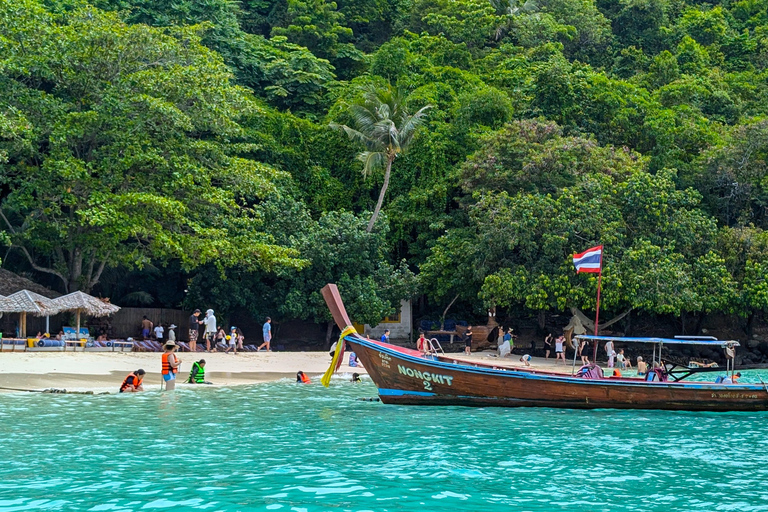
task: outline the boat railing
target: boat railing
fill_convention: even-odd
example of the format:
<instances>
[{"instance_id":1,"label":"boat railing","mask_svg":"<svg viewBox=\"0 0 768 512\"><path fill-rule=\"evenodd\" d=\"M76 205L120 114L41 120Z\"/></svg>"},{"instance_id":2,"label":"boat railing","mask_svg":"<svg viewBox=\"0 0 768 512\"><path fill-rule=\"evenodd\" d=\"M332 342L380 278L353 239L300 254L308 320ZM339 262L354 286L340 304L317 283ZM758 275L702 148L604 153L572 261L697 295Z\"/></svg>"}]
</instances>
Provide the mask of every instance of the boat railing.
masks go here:
<instances>
[{"instance_id":1,"label":"boat railing","mask_svg":"<svg viewBox=\"0 0 768 512\"><path fill-rule=\"evenodd\" d=\"M444 355L444 351L439 341L435 338L428 339L428 345L429 353L433 355L437 355L439 353Z\"/></svg>"}]
</instances>

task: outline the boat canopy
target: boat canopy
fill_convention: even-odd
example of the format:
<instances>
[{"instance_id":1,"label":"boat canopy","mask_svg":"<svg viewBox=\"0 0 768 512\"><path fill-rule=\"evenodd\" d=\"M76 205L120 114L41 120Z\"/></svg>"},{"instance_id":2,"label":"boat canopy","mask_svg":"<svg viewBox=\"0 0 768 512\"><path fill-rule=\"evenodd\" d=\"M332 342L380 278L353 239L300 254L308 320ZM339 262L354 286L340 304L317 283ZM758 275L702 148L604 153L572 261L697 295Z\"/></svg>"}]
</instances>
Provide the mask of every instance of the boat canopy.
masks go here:
<instances>
[{"instance_id":1,"label":"boat canopy","mask_svg":"<svg viewBox=\"0 0 768 512\"><path fill-rule=\"evenodd\" d=\"M582 335L576 335L575 338L580 339L603 341L609 341L639 343L664 344L691 345L696 345L715 346L723 348L728 347L740 346L740 342L733 340L719 340L710 336L699 337L689 336L681 336L673 338L647 337L633 337Z\"/></svg>"}]
</instances>

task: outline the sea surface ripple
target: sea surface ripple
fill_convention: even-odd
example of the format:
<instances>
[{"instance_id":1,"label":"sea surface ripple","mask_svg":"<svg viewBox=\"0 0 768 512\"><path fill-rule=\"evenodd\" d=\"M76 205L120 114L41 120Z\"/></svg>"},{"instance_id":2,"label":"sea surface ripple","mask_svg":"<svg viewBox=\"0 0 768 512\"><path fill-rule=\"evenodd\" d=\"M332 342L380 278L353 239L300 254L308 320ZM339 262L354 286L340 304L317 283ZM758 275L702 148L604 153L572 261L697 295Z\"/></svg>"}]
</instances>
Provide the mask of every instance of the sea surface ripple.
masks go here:
<instances>
[{"instance_id":1,"label":"sea surface ripple","mask_svg":"<svg viewBox=\"0 0 768 512\"><path fill-rule=\"evenodd\" d=\"M320 511L427 511L450 510L487 511L751 511L768 510L768 442L766 413L704 413L647 411L404 407L357 400L377 395L369 379L355 386L339 376L329 388L283 381L244 387L180 389L173 393L92 396L72 395L10 394L0 395L0 462L0 511L45 510L125 511L178 510L234 511L245 510Z\"/></svg>"}]
</instances>

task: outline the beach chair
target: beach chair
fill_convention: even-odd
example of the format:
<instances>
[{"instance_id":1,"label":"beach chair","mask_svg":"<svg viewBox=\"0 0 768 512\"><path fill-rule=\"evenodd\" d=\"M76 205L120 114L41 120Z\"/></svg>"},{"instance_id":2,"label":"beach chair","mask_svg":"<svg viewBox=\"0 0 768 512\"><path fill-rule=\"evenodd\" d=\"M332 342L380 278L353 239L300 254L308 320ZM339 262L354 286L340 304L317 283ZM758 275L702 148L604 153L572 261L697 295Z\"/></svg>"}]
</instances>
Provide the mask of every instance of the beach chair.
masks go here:
<instances>
[{"instance_id":1,"label":"beach chair","mask_svg":"<svg viewBox=\"0 0 768 512\"><path fill-rule=\"evenodd\" d=\"M176 343L185 351L189 352L191 350L188 344L184 342L177 341Z\"/></svg>"},{"instance_id":2,"label":"beach chair","mask_svg":"<svg viewBox=\"0 0 768 512\"><path fill-rule=\"evenodd\" d=\"M5 338L0 341L0 351L12 351L10 352L19 351L25 351L27 347L27 342L23 339L5 339Z\"/></svg>"}]
</instances>

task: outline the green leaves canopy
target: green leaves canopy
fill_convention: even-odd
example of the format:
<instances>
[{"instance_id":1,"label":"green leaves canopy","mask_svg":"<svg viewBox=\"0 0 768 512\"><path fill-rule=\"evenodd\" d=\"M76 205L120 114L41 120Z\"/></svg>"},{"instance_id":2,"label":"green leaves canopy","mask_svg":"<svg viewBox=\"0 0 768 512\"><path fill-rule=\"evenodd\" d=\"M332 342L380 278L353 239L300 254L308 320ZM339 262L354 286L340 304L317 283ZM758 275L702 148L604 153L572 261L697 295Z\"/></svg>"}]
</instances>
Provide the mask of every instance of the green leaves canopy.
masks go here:
<instances>
[{"instance_id":1,"label":"green leaves canopy","mask_svg":"<svg viewBox=\"0 0 768 512\"><path fill-rule=\"evenodd\" d=\"M274 244L270 236L260 231L260 223L252 207L257 198L273 191L278 171L237 155L248 147L237 142L242 131L237 118L260 108L244 90L230 83L231 75L219 56L202 46L195 28L164 30L122 23L116 16L87 7L54 16L32 0L18 2L0 1L0 81L6 102L4 118L24 128L2 143L8 161L3 166L2 181L11 191L3 200L2 213L14 244L21 249L35 268L58 276L66 290L93 288L106 265L140 266L152 260L180 259L187 269L210 261L223 266L238 260L258 268L304 265L294 251Z\"/></svg>"}]
</instances>

